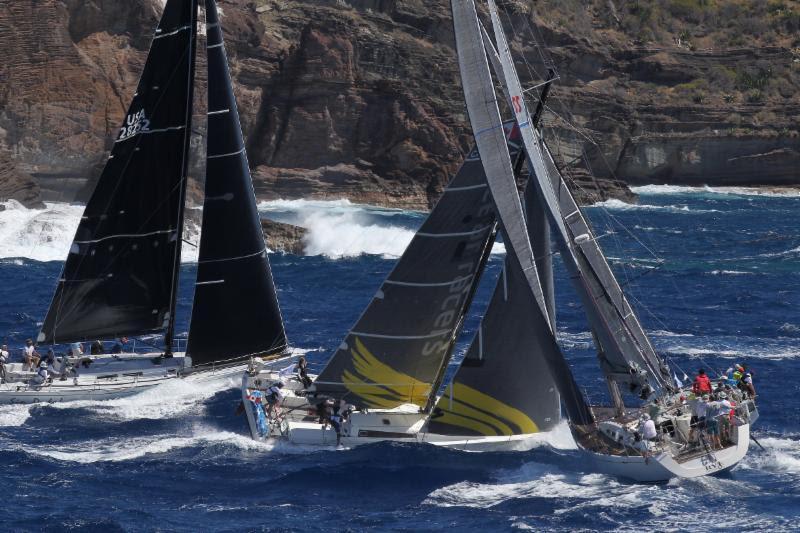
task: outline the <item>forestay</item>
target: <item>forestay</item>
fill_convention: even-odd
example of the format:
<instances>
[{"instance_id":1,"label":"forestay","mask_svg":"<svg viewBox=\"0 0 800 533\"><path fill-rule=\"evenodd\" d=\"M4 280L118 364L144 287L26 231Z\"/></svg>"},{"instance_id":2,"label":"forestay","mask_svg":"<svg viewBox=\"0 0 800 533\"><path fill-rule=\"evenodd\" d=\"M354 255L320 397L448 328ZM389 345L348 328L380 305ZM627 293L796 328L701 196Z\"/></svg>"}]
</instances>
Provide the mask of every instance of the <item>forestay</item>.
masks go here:
<instances>
[{"instance_id":1,"label":"forestay","mask_svg":"<svg viewBox=\"0 0 800 533\"><path fill-rule=\"evenodd\" d=\"M470 119L499 218L504 228L505 242L509 260L518 262L520 270L525 276L527 289L536 303L537 314L530 317L536 325L547 324L547 341L552 347L543 353L560 392L571 420L577 423L591 423L592 416L568 366L557 345L554 332L550 328L549 318L527 233L509 156L505 145L497 141L497 129L501 121L491 76L473 0L451 0L457 49L464 93Z\"/></svg>"},{"instance_id":2,"label":"forestay","mask_svg":"<svg viewBox=\"0 0 800 533\"><path fill-rule=\"evenodd\" d=\"M391 408L404 404L427 406L439 383L474 289L494 240L496 226L494 210L477 149L473 149L364 312L315 382L314 387L319 394L343 397L358 407ZM516 157L520 154L519 144L513 139L509 140ZM509 124L506 135L513 131Z\"/></svg>"},{"instance_id":3,"label":"forestay","mask_svg":"<svg viewBox=\"0 0 800 533\"><path fill-rule=\"evenodd\" d=\"M180 254L188 144L190 130L197 6L195 1L171 0L166 3L160 23L155 33L142 75L105 167L90 198L78 227L53 299L38 337L38 342L59 343L167 330L171 331Z\"/></svg>"},{"instance_id":4,"label":"forestay","mask_svg":"<svg viewBox=\"0 0 800 533\"><path fill-rule=\"evenodd\" d=\"M545 155L545 147L531 122L521 87L494 1L488 1L497 46L496 50L484 30L484 43L519 124L532 176L531 182L541 192L542 208L546 210L555 230L556 239L561 255L581 298L591 326L599 343L598 352L603 372L615 382L637 387L649 386L650 391L671 390L670 371L655 352L615 278L585 218L575 202L549 154Z\"/></svg>"},{"instance_id":5,"label":"forestay","mask_svg":"<svg viewBox=\"0 0 800 533\"><path fill-rule=\"evenodd\" d=\"M281 352L286 348L287 342L262 231L235 98L233 93L222 33L214 0L206 0L208 75L208 117L205 195L196 285L187 350L195 366L220 361Z\"/></svg>"}]
</instances>

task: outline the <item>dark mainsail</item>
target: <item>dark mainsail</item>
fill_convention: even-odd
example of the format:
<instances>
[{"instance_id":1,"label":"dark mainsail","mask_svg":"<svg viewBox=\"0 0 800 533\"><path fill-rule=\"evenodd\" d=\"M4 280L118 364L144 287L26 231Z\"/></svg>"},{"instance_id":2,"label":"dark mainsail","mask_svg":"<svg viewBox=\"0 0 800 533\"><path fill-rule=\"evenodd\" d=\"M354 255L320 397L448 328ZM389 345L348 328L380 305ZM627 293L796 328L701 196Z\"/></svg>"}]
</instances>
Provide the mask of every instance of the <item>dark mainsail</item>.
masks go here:
<instances>
[{"instance_id":1,"label":"dark mainsail","mask_svg":"<svg viewBox=\"0 0 800 533\"><path fill-rule=\"evenodd\" d=\"M343 397L358 407L391 408L404 404L427 406L439 383L476 284L494 240L496 224L495 213L478 152L473 149L369 305L321 373L314 386L319 394ZM515 129L509 126L505 131L512 153L519 155Z\"/></svg>"},{"instance_id":2,"label":"dark mainsail","mask_svg":"<svg viewBox=\"0 0 800 533\"><path fill-rule=\"evenodd\" d=\"M208 75L208 115L205 195L196 285L187 349L194 366L255 355L275 354L286 349L287 341L267 254L246 154L235 98L233 94L222 33L214 0L206 0Z\"/></svg>"},{"instance_id":3,"label":"dark mainsail","mask_svg":"<svg viewBox=\"0 0 800 533\"><path fill-rule=\"evenodd\" d=\"M428 427L429 432L438 434L472 436L493 436L527 434L552 429L560 420L560 402L558 392L542 353L554 347L547 340L550 333L548 325L540 321L541 317L526 285L526 279L515 262L507 260L494 291L491 301L461 365L439 400ZM535 188L529 185L526 191L526 209L531 242L536 244L536 255L539 276L550 308L553 304L552 268L547 223L541 218L542 210L538 208Z\"/></svg>"},{"instance_id":4,"label":"dark mainsail","mask_svg":"<svg viewBox=\"0 0 800 533\"><path fill-rule=\"evenodd\" d=\"M78 227L53 299L38 337L38 342L59 343L167 330L170 337L179 264L192 100L197 5L195 0L168 0L157 29L137 88L106 165L90 198Z\"/></svg>"}]
</instances>

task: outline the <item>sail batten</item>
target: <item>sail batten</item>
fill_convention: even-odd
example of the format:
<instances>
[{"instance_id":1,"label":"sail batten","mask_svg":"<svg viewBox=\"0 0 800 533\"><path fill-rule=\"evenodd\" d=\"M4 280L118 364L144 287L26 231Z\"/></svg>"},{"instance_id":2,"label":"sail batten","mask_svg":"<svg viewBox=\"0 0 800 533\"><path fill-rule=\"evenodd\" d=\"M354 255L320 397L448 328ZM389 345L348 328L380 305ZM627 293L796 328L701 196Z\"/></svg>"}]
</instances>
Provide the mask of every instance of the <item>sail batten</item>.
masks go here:
<instances>
[{"instance_id":1,"label":"sail batten","mask_svg":"<svg viewBox=\"0 0 800 533\"><path fill-rule=\"evenodd\" d=\"M169 331L174 315L174 291L179 261L188 142L193 86L196 1L171 0L166 3L159 26L162 34L154 37L136 90L104 168L89 199L78 227L51 304L37 338L38 342L61 343Z\"/></svg>"},{"instance_id":2,"label":"sail batten","mask_svg":"<svg viewBox=\"0 0 800 533\"><path fill-rule=\"evenodd\" d=\"M206 0L208 79L208 116L205 194L195 296L190 324L187 352L195 366L283 352L287 346L287 340L262 231L235 99L232 88L222 33L214 0Z\"/></svg>"}]
</instances>

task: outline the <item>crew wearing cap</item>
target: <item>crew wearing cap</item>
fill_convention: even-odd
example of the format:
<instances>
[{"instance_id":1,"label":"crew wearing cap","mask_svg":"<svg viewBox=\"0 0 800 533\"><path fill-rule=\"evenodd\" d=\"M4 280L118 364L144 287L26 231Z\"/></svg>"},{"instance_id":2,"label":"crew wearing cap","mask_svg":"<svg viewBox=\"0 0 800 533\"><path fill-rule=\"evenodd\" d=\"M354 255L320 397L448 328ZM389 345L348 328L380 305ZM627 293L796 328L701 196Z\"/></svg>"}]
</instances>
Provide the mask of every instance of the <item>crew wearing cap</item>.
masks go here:
<instances>
[{"instance_id":1,"label":"crew wearing cap","mask_svg":"<svg viewBox=\"0 0 800 533\"><path fill-rule=\"evenodd\" d=\"M32 340L30 338L26 340L26 345L23 349L23 356L24 366L26 370L32 371L38 367L40 359L40 355L36 350Z\"/></svg>"},{"instance_id":2,"label":"crew wearing cap","mask_svg":"<svg viewBox=\"0 0 800 533\"><path fill-rule=\"evenodd\" d=\"M49 376L48 370L48 366L46 361L41 361L36 375L31 379L31 384L35 385L39 385L44 384L47 380Z\"/></svg>"}]
</instances>

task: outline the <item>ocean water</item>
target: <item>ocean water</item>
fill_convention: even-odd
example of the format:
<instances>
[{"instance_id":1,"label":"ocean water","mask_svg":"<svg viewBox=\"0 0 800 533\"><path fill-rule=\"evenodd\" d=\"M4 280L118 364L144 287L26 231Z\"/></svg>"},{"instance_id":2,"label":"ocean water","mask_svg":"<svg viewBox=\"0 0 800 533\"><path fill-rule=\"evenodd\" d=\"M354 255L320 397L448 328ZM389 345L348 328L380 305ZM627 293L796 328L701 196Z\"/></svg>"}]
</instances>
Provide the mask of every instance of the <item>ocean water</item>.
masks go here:
<instances>
[{"instance_id":1,"label":"ocean water","mask_svg":"<svg viewBox=\"0 0 800 533\"><path fill-rule=\"evenodd\" d=\"M595 473L579 455L565 426L532 440L529 452L467 453L425 446L378 444L346 450L324 450L250 441L244 419L234 414L240 396L234 382L211 389L177 382L123 400L54 405L0 407L0 530L136 531L141 530L422 531L456 528L467 531L653 529L795 530L800 517L800 196L772 195L741 189L643 187L639 206L612 201L588 209L605 249L657 347L677 372L692 375L700 366L716 372L741 361L754 369L761 416L754 433L764 450L754 445L742 464L720 476L642 485ZM425 216L419 213L363 207L345 202L277 201L259 205L268 216L310 227L306 257L273 254L271 258L290 341L318 370L362 310ZM81 208L55 203L34 211L9 202L0 214L0 337L15 348L35 333L47 307ZM559 265L557 269L559 338L581 385L595 402L605 397L581 310ZM455 356L461 357L491 292L490 278L480 289ZM194 268L191 252L185 266L178 314L182 331L187 327ZM490 260L487 278L495 277L504 257L501 243Z\"/></svg>"}]
</instances>

